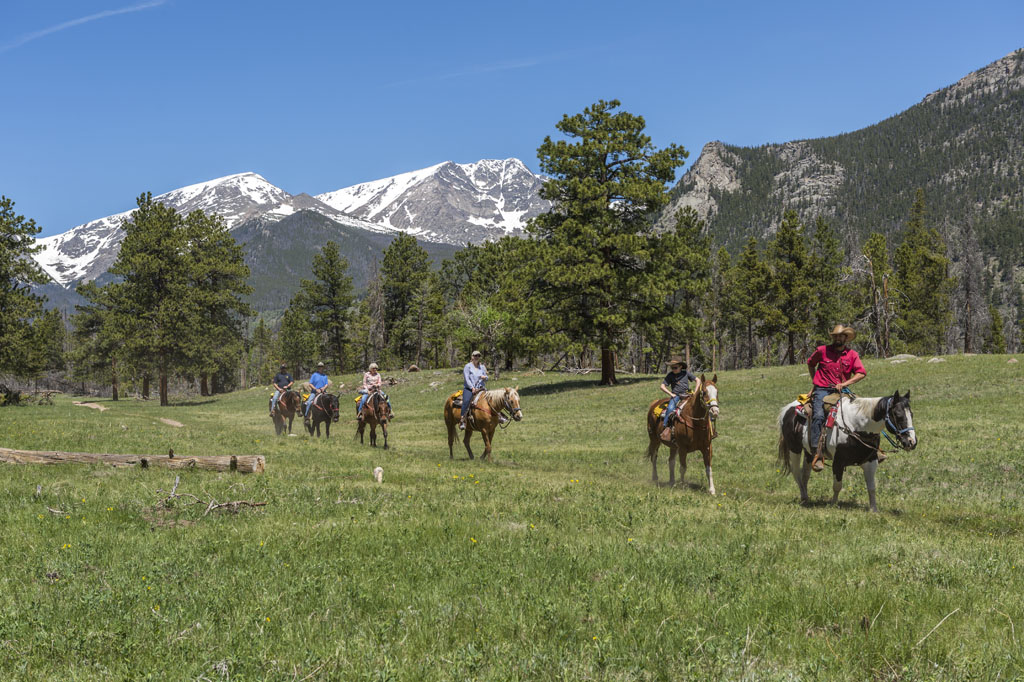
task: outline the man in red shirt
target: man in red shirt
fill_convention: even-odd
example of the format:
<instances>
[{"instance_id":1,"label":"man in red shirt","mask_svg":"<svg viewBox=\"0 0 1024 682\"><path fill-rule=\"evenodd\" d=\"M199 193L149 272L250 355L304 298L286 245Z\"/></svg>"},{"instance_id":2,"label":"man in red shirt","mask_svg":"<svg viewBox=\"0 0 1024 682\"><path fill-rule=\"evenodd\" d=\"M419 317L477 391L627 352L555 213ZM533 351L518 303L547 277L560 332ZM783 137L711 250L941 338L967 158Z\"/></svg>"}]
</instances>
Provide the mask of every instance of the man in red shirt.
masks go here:
<instances>
[{"instance_id":1,"label":"man in red shirt","mask_svg":"<svg viewBox=\"0 0 1024 682\"><path fill-rule=\"evenodd\" d=\"M866 376L866 371L857 352L847 346L856 336L855 329L837 324L831 332L832 344L819 346L807 361L813 384L811 395L812 415L809 431L809 445L815 453L811 468L818 473L824 468L824 459L822 449L819 445L821 430L825 420L823 401L825 397L859 381Z\"/></svg>"}]
</instances>

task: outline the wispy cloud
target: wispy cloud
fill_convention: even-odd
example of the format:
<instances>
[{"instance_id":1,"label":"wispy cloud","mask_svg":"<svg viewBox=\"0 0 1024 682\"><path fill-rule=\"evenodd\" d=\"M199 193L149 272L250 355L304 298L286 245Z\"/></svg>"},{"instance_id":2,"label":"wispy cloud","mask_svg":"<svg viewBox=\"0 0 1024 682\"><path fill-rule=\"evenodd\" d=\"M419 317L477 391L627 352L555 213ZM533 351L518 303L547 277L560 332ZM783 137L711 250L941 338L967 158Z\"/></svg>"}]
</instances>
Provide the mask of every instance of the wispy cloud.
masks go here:
<instances>
[{"instance_id":1,"label":"wispy cloud","mask_svg":"<svg viewBox=\"0 0 1024 682\"><path fill-rule=\"evenodd\" d=\"M70 28L101 19L119 15L137 12L157 7L164 4L168 0L151 0L142 3L122 8L104 11L68 21L24 35L9 43L0 45L0 53L15 49L39 38Z\"/></svg>"},{"instance_id":2,"label":"wispy cloud","mask_svg":"<svg viewBox=\"0 0 1024 682\"><path fill-rule=\"evenodd\" d=\"M539 57L474 66L455 71L427 75L422 77L388 83L382 87L395 87L427 82L436 82L456 79L489 73L534 67L544 63L547 59Z\"/></svg>"}]
</instances>

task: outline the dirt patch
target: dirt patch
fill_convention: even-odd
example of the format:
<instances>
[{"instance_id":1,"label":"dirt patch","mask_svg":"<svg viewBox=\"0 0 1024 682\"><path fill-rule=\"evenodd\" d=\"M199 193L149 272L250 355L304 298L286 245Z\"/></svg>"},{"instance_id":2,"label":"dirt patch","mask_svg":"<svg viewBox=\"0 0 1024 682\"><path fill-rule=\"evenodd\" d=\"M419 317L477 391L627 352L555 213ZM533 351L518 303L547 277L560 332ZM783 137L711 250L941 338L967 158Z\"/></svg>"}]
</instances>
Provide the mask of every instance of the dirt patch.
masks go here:
<instances>
[{"instance_id":1,"label":"dirt patch","mask_svg":"<svg viewBox=\"0 0 1024 682\"><path fill-rule=\"evenodd\" d=\"M167 425L180 428L185 425L173 419L165 418L159 418L160 422Z\"/></svg>"}]
</instances>

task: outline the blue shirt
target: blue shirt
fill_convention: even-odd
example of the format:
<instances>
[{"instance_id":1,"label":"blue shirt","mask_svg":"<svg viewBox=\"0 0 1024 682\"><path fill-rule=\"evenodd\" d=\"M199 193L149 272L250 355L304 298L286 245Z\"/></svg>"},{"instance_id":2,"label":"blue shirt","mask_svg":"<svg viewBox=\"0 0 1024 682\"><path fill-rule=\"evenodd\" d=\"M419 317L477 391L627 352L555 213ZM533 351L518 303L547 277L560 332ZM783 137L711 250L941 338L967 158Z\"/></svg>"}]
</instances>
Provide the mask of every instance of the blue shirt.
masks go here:
<instances>
[{"instance_id":1,"label":"blue shirt","mask_svg":"<svg viewBox=\"0 0 1024 682\"><path fill-rule=\"evenodd\" d=\"M328 376L317 371L310 378L309 383L316 389L321 389L325 387L329 381Z\"/></svg>"},{"instance_id":2,"label":"blue shirt","mask_svg":"<svg viewBox=\"0 0 1024 682\"><path fill-rule=\"evenodd\" d=\"M485 380L483 377L487 374L486 367L481 363L479 367L474 366L472 362L465 364L464 371L464 388L471 390L475 388L485 388Z\"/></svg>"}]
</instances>

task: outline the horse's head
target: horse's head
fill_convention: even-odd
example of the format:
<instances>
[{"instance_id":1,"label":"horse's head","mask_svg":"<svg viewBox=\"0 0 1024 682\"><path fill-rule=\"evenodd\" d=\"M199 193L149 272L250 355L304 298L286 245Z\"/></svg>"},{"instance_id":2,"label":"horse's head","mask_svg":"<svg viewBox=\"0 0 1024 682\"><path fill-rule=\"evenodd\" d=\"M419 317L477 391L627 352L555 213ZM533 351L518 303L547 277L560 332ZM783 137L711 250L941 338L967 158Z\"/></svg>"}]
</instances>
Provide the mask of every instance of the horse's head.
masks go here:
<instances>
[{"instance_id":1,"label":"horse's head","mask_svg":"<svg viewBox=\"0 0 1024 682\"><path fill-rule=\"evenodd\" d=\"M340 399L338 395L330 394L325 394L324 399L326 402L327 407L326 408L331 418L332 422L338 422L340 418Z\"/></svg>"},{"instance_id":2,"label":"horse's head","mask_svg":"<svg viewBox=\"0 0 1024 682\"><path fill-rule=\"evenodd\" d=\"M517 387L511 388L506 387L504 390L504 407L509 410L513 419L517 422L522 420L522 411L520 407L520 399Z\"/></svg>"},{"instance_id":3,"label":"horse's head","mask_svg":"<svg viewBox=\"0 0 1024 682\"><path fill-rule=\"evenodd\" d=\"M910 394L909 389L904 396L900 396L898 390L889 399L885 415L885 427L898 438L902 447L907 450L913 450L917 444L916 432L913 425L913 418L910 405Z\"/></svg>"},{"instance_id":4,"label":"horse's head","mask_svg":"<svg viewBox=\"0 0 1024 682\"><path fill-rule=\"evenodd\" d=\"M716 384L717 380L717 373L713 375L710 381L706 381L705 375L701 374L702 394L702 399L708 410L712 420L717 420L719 414L718 389Z\"/></svg>"},{"instance_id":5,"label":"horse's head","mask_svg":"<svg viewBox=\"0 0 1024 682\"><path fill-rule=\"evenodd\" d=\"M372 387L368 400L371 410L379 423L386 423L389 412L386 399L382 391L377 387Z\"/></svg>"},{"instance_id":6,"label":"horse's head","mask_svg":"<svg viewBox=\"0 0 1024 682\"><path fill-rule=\"evenodd\" d=\"M302 399L300 394L290 389L283 395L282 401L285 405L285 406L294 411L299 410L302 404Z\"/></svg>"}]
</instances>

